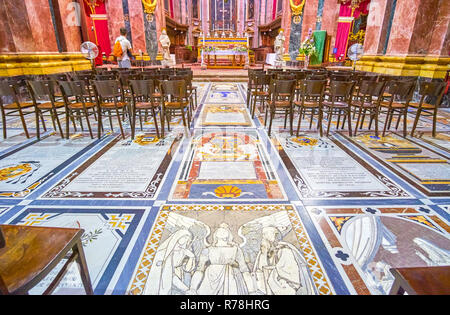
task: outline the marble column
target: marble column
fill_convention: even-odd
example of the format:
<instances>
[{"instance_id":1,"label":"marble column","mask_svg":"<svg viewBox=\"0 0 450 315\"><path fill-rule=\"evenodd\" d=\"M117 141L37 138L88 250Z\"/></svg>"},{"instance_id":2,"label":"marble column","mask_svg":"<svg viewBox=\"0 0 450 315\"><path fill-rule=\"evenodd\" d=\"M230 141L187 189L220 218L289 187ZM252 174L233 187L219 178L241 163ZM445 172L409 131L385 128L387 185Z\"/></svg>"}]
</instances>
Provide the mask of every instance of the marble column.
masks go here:
<instances>
[{"instance_id":1,"label":"marble column","mask_svg":"<svg viewBox=\"0 0 450 315\"><path fill-rule=\"evenodd\" d=\"M24 0L26 8L31 29L32 38L34 42L34 46L36 51L46 52L57 52L58 50L55 33L52 21L49 4L48 0Z\"/></svg>"},{"instance_id":2,"label":"marble column","mask_svg":"<svg viewBox=\"0 0 450 315\"><path fill-rule=\"evenodd\" d=\"M283 3L282 19L281 26L284 30L284 34L286 38L286 39L290 39L291 29L291 18L292 20L290 5L290 1L288 0L284 0ZM289 44L290 40L285 40L285 52L289 52Z\"/></svg>"},{"instance_id":3,"label":"marble column","mask_svg":"<svg viewBox=\"0 0 450 315\"><path fill-rule=\"evenodd\" d=\"M448 56L450 52L450 1L441 0L439 6L437 10L438 14L436 18L434 28L432 32L432 37L428 53L429 55Z\"/></svg>"},{"instance_id":4,"label":"marble column","mask_svg":"<svg viewBox=\"0 0 450 315\"><path fill-rule=\"evenodd\" d=\"M36 51L36 47L33 38L34 37L29 35L32 34L32 30L31 26L29 22L27 10L24 0L5 0L1 2L3 2L5 10L6 16L6 20L9 26L11 37L15 47L15 52L32 52Z\"/></svg>"},{"instance_id":5,"label":"marble column","mask_svg":"<svg viewBox=\"0 0 450 315\"><path fill-rule=\"evenodd\" d=\"M77 15L81 13L78 6L78 3L74 2L71 0L58 0L62 24L62 32L63 30L66 46L66 52L80 52L80 47L82 42L81 35L81 27L79 19ZM42 19L42 17L39 18Z\"/></svg>"},{"instance_id":6,"label":"marble column","mask_svg":"<svg viewBox=\"0 0 450 315\"><path fill-rule=\"evenodd\" d=\"M299 54L299 49L301 44L302 38L302 33L305 10L305 6L304 5L302 14L300 17L291 14L290 24L289 45L289 55L291 60L296 60ZM290 6L288 6L288 10L291 10ZM309 2L307 1L306 0L305 5Z\"/></svg>"},{"instance_id":7,"label":"marble column","mask_svg":"<svg viewBox=\"0 0 450 315\"><path fill-rule=\"evenodd\" d=\"M2 43L2 45L0 45L0 53L7 53L14 52L17 50L16 49L13 37L9 26L8 19L5 6L3 2L1 3L0 4L0 43Z\"/></svg>"},{"instance_id":8,"label":"marble column","mask_svg":"<svg viewBox=\"0 0 450 315\"><path fill-rule=\"evenodd\" d=\"M381 54L383 50L385 43L386 38L388 31L388 26L392 8L392 0L372 0L370 4L369 12L367 20L367 24L365 36L364 47L364 54L370 55L374 55Z\"/></svg>"},{"instance_id":9,"label":"marble column","mask_svg":"<svg viewBox=\"0 0 450 315\"><path fill-rule=\"evenodd\" d=\"M124 20L124 16L122 4L122 0L107 0L106 3L106 7L108 26L110 42L112 46L113 46L117 37L120 36L120 28L125 26Z\"/></svg>"},{"instance_id":10,"label":"marble column","mask_svg":"<svg viewBox=\"0 0 450 315\"><path fill-rule=\"evenodd\" d=\"M437 17L440 0L421 0L419 6L415 21L413 32L411 38L410 46L407 54L419 54L423 55L428 54L428 50L430 45L433 33L432 32Z\"/></svg>"},{"instance_id":11,"label":"marble column","mask_svg":"<svg viewBox=\"0 0 450 315\"><path fill-rule=\"evenodd\" d=\"M128 0L129 11L130 23L133 45L133 51L136 55L139 51L146 52L145 33L144 16L142 2L141 0Z\"/></svg>"},{"instance_id":12,"label":"marble column","mask_svg":"<svg viewBox=\"0 0 450 315\"><path fill-rule=\"evenodd\" d=\"M330 50L330 54L333 50L334 46L336 37L337 27L337 21L339 16L339 12L340 4L336 1L331 1L325 0L323 10L321 21L321 30L327 31L327 35L331 35ZM385 0L390 1L392 0Z\"/></svg>"},{"instance_id":13,"label":"marble column","mask_svg":"<svg viewBox=\"0 0 450 315\"><path fill-rule=\"evenodd\" d=\"M319 0L306 0L303 11L303 17L302 28L301 41L305 40L308 34L309 29L315 30L317 17L318 4Z\"/></svg>"},{"instance_id":14,"label":"marble column","mask_svg":"<svg viewBox=\"0 0 450 315\"><path fill-rule=\"evenodd\" d=\"M416 18L419 11L420 0L410 0L406 1L397 1L396 10L394 16L393 22L391 30L389 41L386 53L388 55L406 55L409 53L412 36L414 30Z\"/></svg>"}]
</instances>

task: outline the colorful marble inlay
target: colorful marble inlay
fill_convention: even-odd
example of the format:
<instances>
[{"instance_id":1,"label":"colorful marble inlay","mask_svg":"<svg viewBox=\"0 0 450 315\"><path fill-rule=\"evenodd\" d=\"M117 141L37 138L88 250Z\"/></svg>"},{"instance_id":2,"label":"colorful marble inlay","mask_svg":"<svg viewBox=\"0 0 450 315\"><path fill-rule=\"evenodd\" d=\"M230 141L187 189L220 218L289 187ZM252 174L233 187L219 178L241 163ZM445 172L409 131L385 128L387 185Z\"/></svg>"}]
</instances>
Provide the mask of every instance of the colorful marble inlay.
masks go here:
<instances>
[{"instance_id":1,"label":"colorful marble inlay","mask_svg":"<svg viewBox=\"0 0 450 315\"><path fill-rule=\"evenodd\" d=\"M13 224L33 226L79 228L84 229L82 240L83 247L88 265L90 277L96 294L102 294L107 290L118 263L124 257L125 251L142 217L143 209L104 209L92 208L80 209L74 208L70 209L58 208L39 208L29 207L8 223ZM85 294L77 266L73 264L66 275L56 289L54 294ZM52 272L30 291L30 294L41 294L54 278L60 269L56 268Z\"/></svg>"},{"instance_id":2,"label":"colorful marble inlay","mask_svg":"<svg viewBox=\"0 0 450 315\"><path fill-rule=\"evenodd\" d=\"M171 199L176 200L188 199L192 200L221 199L225 198L230 199L285 199L280 183L264 149L261 145L258 134L250 131L237 132L215 131L208 132L195 132L190 148L186 153L171 195ZM235 193L223 193L227 189Z\"/></svg>"},{"instance_id":3,"label":"colorful marble inlay","mask_svg":"<svg viewBox=\"0 0 450 315\"><path fill-rule=\"evenodd\" d=\"M400 176L428 196L448 196L450 189L450 166L448 156L444 155L424 146L413 140L402 138L395 134L391 133L383 137L376 137L363 134L349 139L355 144Z\"/></svg>"},{"instance_id":4,"label":"colorful marble inlay","mask_svg":"<svg viewBox=\"0 0 450 315\"><path fill-rule=\"evenodd\" d=\"M316 135L310 134L303 134L298 137L285 134L280 134L271 139L278 148L280 155L303 198L375 198L410 197L407 193L385 176L369 165L333 138L320 138Z\"/></svg>"},{"instance_id":5,"label":"colorful marble inlay","mask_svg":"<svg viewBox=\"0 0 450 315\"><path fill-rule=\"evenodd\" d=\"M244 294L275 295L285 294L309 295L316 294L326 295L333 294L333 289L297 214L292 206L256 205L241 205L208 207L203 205L177 206L163 206L149 237L127 292L132 295L151 294L174 294L229 295Z\"/></svg>"},{"instance_id":6,"label":"colorful marble inlay","mask_svg":"<svg viewBox=\"0 0 450 315\"><path fill-rule=\"evenodd\" d=\"M134 140L123 141L118 136L108 145L46 193L42 198L153 198L161 182L171 158L170 151L176 150L182 135L175 136L171 135L163 139L159 139L153 135L137 135Z\"/></svg>"},{"instance_id":7,"label":"colorful marble inlay","mask_svg":"<svg viewBox=\"0 0 450 315\"><path fill-rule=\"evenodd\" d=\"M354 284L351 290L355 294L388 294L395 279L389 269L397 267L412 267L441 266L450 264L450 226L438 213L425 206L402 207L398 206L373 206L369 207L308 207L307 209L327 248L345 276L347 283Z\"/></svg>"},{"instance_id":8,"label":"colorful marble inlay","mask_svg":"<svg viewBox=\"0 0 450 315\"><path fill-rule=\"evenodd\" d=\"M40 142L35 137L35 119L32 114L26 118L31 138L26 139L19 117L7 117L7 139L0 139L0 224L18 224L32 226L76 227L84 229L82 241L95 294L130 295L161 294L250 294L371 295L388 294L393 282L391 267L450 265L450 195L448 191L449 110L439 108L436 137L431 136L431 117L421 117L414 137L409 136L415 110L408 113L408 135L405 139L392 132L377 138L367 118L355 137L349 138L346 125L337 131L337 119L333 118L330 136L319 137L316 116L303 116L298 136L284 127L284 116L276 114L270 137L258 104L255 119L251 118L246 102L247 84L231 82L195 82L198 107L192 112L192 124L186 129L179 116L171 116L170 133L165 127L165 138L157 137L153 116L136 122L136 137L131 141L129 119L123 120L126 139L122 140L116 120L111 131L108 118L103 119L105 129L101 138L96 138L98 123L92 118L93 140L78 120L75 129L71 121L69 140L63 140L53 128L50 117L46 117L47 132L42 131ZM55 294L84 294L77 267L73 264L56 290ZM61 264L30 293L39 295L56 275ZM141 2L130 8L130 14L142 12ZM393 118L391 130L395 130L397 118ZM143 44L138 35L134 46ZM295 111L294 130L297 126L298 115ZM380 129L386 116L380 115Z\"/></svg>"}]
</instances>

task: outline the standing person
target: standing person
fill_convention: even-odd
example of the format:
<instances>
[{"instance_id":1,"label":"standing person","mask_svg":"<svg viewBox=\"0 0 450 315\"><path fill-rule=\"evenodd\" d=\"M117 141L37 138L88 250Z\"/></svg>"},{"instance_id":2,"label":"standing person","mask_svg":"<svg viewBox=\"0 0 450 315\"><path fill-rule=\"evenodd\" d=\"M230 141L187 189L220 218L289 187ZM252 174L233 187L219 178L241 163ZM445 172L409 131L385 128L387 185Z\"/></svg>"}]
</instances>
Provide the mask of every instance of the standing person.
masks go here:
<instances>
[{"instance_id":1,"label":"standing person","mask_svg":"<svg viewBox=\"0 0 450 315\"><path fill-rule=\"evenodd\" d=\"M131 44L127 38L126 39L127 32L126 28L122 27L120 30L121 37L120 35L116 40L115 43L120 42L120 44L122 48L122 55L120 56L116 56L118 61L118 64L119 68L131 68L131 63L130 58L127 51L132 49Z\"/></svg>"}]
</instances>

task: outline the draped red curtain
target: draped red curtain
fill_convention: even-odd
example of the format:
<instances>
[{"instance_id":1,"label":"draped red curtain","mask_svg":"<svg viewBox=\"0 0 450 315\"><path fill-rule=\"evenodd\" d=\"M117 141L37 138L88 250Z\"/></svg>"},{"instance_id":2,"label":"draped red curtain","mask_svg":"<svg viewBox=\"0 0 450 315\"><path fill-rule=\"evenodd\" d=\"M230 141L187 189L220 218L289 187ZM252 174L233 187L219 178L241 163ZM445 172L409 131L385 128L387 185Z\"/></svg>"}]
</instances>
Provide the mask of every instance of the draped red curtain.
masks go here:
<instances>
[{"instance_id":1,"label":"draped red curtain","mask_svg":"<svg viewBox=\"0 0 450 315\"><path fill-rule=\"evenodd\" d=\"M335 58L341 60L345 60L347 53L347 47L349 34L351 30L353 25L353 21L347 20L349 21L342 21L338 22L336 38L335 45ZM359 6L354 11L352 16L352 10L351 6L349 2L345 4L341 4L340 7L339 17L351 17L351 15L355 20L359 17L361 13L366 15L368 12L370 0L366 0L361 2Z\"/></svg>"}]
</instances>

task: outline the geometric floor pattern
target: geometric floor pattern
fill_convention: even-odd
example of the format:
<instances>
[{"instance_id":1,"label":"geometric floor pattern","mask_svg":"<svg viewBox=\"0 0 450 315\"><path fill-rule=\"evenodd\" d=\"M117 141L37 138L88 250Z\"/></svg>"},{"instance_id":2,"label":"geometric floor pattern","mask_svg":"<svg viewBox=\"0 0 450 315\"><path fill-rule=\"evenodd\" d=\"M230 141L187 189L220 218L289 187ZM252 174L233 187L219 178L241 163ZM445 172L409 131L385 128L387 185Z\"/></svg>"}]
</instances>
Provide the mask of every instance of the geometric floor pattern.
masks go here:
<instances>
[{"instance_id":1,"label":"geometric floor pattern","mask_svg":"<svg viewBox=\"0 0 450 315\"><path fill-rule=\"evenodd\" d=\"M79 126L66 141L49 128L40 141L25 138L19 120L8 120L8 139L0 141L0 223L41 226L80 227L84 229L83 244L95 294L139 295L152 294L222 295L235 294L383 295L389 293L393 280L390 267L450 265L450 111L439 110L436 139L430 136L431 120L421 117L415 137L402 138L394 128L384 137L376 137L366 122L354 137L349 137L346 129L337 129L334 121L329 136L319 137L314 120L304 116L299 136L292 136L284 126L284 117L275 117L270 138L264 125L264 116L257 111L253 119L246 105L246 85L241 83L197 82L199 107L194 112L190 130L185 129L180 117L172 117L171 129L162 140L157 138L152 118L143 122L134 140L121 138L119 130L109 130L109 121L104 124L106 133L101 139L93 138ZM54 294L84 294L77 268L73 265ZM57 273L57 268L29 293L38 295ZM408 127L412 126L414 115L412 111L408 117ZM28 130L33 131L34 120L30 118ZM125 122L125 131L130 134L129 125Z\"/></svg>"}]
</instances>

